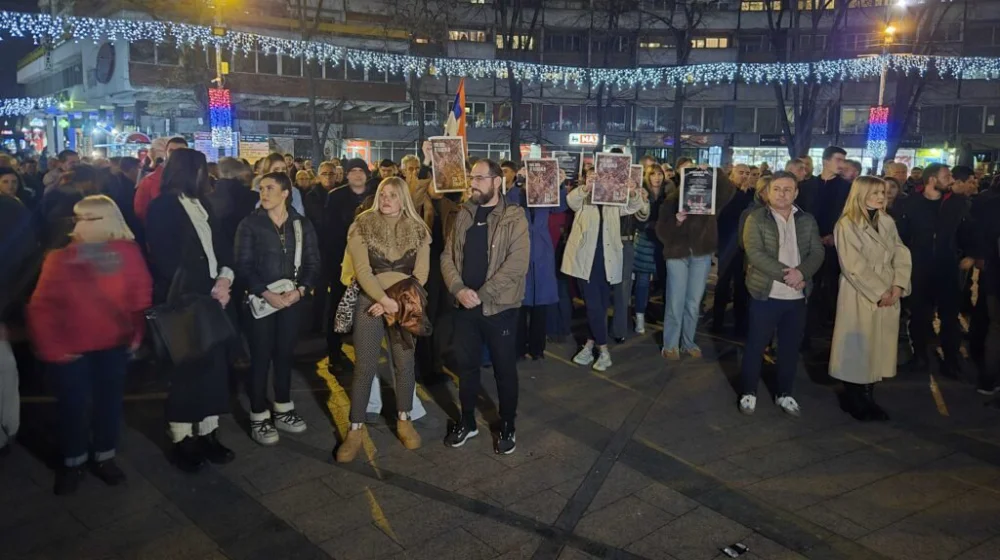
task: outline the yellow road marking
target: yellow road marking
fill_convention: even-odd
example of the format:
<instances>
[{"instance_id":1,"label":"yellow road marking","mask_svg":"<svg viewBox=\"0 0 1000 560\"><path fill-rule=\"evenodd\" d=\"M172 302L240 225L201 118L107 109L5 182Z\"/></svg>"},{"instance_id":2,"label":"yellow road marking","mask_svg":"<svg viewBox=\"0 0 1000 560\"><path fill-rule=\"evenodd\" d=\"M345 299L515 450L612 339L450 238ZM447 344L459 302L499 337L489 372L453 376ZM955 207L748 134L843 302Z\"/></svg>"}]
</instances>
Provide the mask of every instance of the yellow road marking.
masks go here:
<instances>
[{"instance_id":1,"label":"yellow road marking","mask_svg":"<svg viewBox=\"0 0 1000 560\"><path fill-rule=\"evenodd\" d=\"M372 518L376 525L381 529L393 540L398 542L398 538L394 532L389 521L383 511L372 491L369 487L366 487L366 496L368 500Z\"/></svg>"},{"instance_id":2,"label":"yellow road marking","mask_svg":"<svg viewBox=\"0 0 1000 560\"><path fill-rule=\"evenodd\" d=\"M949 412L941 392L934 376L931 373L929 386L936 405L936 407L940 415L947 417L949 416Z\"/></svg>"},{"instance_id":3,"label":"yellow road marking","mask_svg":"<svg viewBox=\"0 0 1000 560\"><path fill-rule=\"evenodd\" d=\"M570 366L574 368L579 368L579 365L556 354L547 350L543 353L547 356L557 361Z\"/></svg>"}]
</instances>

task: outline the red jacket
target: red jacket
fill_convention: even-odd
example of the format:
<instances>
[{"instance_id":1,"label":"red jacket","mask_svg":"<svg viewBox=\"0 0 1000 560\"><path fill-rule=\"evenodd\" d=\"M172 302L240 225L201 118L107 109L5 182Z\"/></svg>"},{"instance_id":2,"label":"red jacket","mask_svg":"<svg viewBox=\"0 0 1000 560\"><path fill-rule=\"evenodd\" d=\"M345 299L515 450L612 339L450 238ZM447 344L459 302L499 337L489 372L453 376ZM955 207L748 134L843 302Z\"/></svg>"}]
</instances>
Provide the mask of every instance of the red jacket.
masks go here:
<instances>
[{"instance_id":1,"label":"red jacket","mask_svg":"<svg viewBox=\"0 0 1000 560\"><path fill-rule=\"evenodd\" d=\"M144 311L152 305L152 280L137 244L131 241L117 240L102 244L72 244L68 247L50 252L46 257L38 284L27 308L29 332L39 358L45 362L64 363L69 356L134 344L141 340L144 330Z\"/></svg>"},{"instance_id":2,"label":"red jacket","mask_svg":"<svg viewBox=\"0 0 1000 560\"><path fill-rule=\"evenodd\" d=\"M165 164L161 164L151 173L142 179L137 186L134 198L134 210L136 215L141 222L145 224L148 208L151 202L159 196L161 192L161 186L163 171Z\"/></svg>"}]
</instances>

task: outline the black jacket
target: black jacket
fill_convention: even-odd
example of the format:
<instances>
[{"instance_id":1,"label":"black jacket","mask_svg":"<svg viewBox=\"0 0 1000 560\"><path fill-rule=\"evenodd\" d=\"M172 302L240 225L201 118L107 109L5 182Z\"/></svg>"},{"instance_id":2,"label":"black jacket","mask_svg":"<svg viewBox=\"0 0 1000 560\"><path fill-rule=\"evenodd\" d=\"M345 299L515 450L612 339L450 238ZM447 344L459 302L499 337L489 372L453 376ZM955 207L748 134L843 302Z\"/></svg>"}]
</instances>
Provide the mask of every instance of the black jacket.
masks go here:
<instances>
[{"instance_id":1,"label":"black jacket","mask_svg":"<svg viewBox=\"0 0 1000 560\"><path fill-rule=\"evenodd\" d=\"M243 220L253 212L259 200L259 195L237 179L220 179L216 183L213 191L208 197L214 215L220 228L220 233L230 248L234 247L237 228Z\"/></svg>"},{"instance_id":2,"label":"black jacket","mask_svg":"<svg viewBox=\"0 0 1000 560\"><path fill-rule=\"evenodd\" d=\"M317 185L303 192L302 199L306 216L312 224L315 230L318 232L324 231L325 215L325 208L327 197L330 191L325 191L321 186Z\"/></svg>"},{"instance_id":3,"label":"black jacket","mask_svg":"<svg viewBox=\"0 0 1000 560\"><path fill-rule=\"evenodd\" d=\"M28 288L37 275L41 255L38 249L37 237L30 210L20 201L11 197L0 195L0 323L6 317L8 309L15 303L23 300Z\"/></svg>"},{"instance_id":4,"label":"black jacket","mask_svg":"<svg viewBox=\"0 0 1000 560\"><path fill-rule=\"evenodd\" d=\"M829 180L824 180L819 176L814 176L801 183L799 187L799 194L796 200L796 205L805 212L812 214L815 218L819 227L819 233L821 237L833 234L834 227L842 215L852 184L838 175Z\"/></svg>"},{"instance_id":5,"label":"black jacket","mask_svg":"<svg viewBox=\"0 0 1000 560\"><path fill-rule=\"evenodd\" d=\"M920 193L916 193L899 202L897 227L901 240L910 250L913 262L913 278L915 284L921 280L946 280L958 277L958 262L965 257L977 257L981 251L980 235L976 230L971 217L969 200L963 196L950 193L944 195L938 204L933 204Z\"/></svg>"},{"instance_id":6,"label":"black jacket","mask_svg":"<svg viewBox=\"0 0 1000 560\"><path fill-rule=\"evenodd\" d=\"M209 273L206 255L191 221L176 195L164 194L151 201L147 214L146 228L149 262L154 283L154 304L165 301L175 274L179 271L179 293L192 293L209 294L215 283ZM231 247L223 238L209 202L205 199L202 203L209 215L208 221L212 230L213 250L215 254L218 268L232 267L232 256Z\"/></svg>"},{"instance_id":7,"label":"black jacket","mask_svg":"<svg viewBox=\"0 0 1000 560\"><path fill-rule=\"evenodd\" d=\"M333 189L327 196L325 207L325 217L324 230L325 244L323 257L323 265L335 278L339 277L341 264L346 250L348 229L354 220L356 208L375 192L367 189L360 194L355 194L348 185Z\"/></svg>"},{"instance_id":8,"label":"black jacket","mask_svg":"<svg viewBox=\"0 0 1000 560\"><path fill-rule=\"evenodd\" d=\"M979 278L979 286L987 293L991 295L1000 296L1000 219L996 219L1000 214L1000 190L987 189L978 195L972 205L971 213L976 224L981 232L981 256L984 262L984 267Z\"/></svg>"},{"instance_id":9,"label":"black jacket","mask_svg":"<svg viewBox=\"0 0 1000 560\"><path fill-rule=\"evenodd\" d=\"M257 209L240 223L236 236L235 252L236 274L247 287L249 293L260 296L267 290L267 285L282 279L293 280L297 285L311 289L317 286L320 273L320 258L316 233L309 221L290 208L288 217L281 229L285 239L284 248L280 241L279 231L263 209ZM295 239L293 222L298 221L302 224L303 241L301 267L296 278L294 266Z\"/></svg>"}]
</instances>

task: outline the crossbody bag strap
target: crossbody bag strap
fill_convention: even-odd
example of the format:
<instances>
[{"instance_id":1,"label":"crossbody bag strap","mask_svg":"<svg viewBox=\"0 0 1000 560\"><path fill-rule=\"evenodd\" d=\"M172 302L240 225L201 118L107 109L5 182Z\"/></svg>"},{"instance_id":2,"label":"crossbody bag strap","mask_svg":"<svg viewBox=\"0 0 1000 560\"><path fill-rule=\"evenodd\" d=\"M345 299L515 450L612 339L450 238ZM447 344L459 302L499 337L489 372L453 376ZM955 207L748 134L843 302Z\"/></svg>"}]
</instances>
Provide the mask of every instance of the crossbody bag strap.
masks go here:
<instances>
[{"instance_id":1,"label":"crossbody bag strap","mask_svg":"<svg viewBox=\"0 0 1000 560\"><path fill-rule=\"evenodd\" d=\"M295 241L294 266L294 273L293 282L297 282L301 266L303 246L303 234L301 220L294 220L293 226Z\"/></svg>"}]
</instances>

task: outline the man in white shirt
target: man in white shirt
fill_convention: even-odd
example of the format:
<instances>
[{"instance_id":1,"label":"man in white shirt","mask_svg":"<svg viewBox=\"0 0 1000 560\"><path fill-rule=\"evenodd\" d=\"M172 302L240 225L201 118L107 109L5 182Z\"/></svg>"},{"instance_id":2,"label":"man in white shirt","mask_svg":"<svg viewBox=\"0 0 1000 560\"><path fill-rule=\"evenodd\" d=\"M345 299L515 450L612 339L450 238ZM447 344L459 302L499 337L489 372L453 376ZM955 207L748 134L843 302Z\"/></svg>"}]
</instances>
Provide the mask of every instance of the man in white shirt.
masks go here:
<instances>
[{"instance_id":1,"label":"man in white shirt","mask_svg":"<svg viewBox=\"0 0 1000 560\"><path fill-rule=\"evenodd\" d=\"M743 235L747 267L746 282L751 298L749 310L749 329L741 371L741 389L740 410L745 414L753 414L756 406L756 395L765 347L776 334L778 351L778 379L775 402L785 412L796 417L800 415L799 405L791 395L800 348L806 325L806 301L813 276L823 264L825 255L815 218L793 205L798 192L797 178L790 172L779 172L774 175L764 198L768 204L752 211L747 217Z\"/></svg>"}]
</instances>

